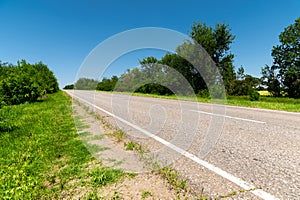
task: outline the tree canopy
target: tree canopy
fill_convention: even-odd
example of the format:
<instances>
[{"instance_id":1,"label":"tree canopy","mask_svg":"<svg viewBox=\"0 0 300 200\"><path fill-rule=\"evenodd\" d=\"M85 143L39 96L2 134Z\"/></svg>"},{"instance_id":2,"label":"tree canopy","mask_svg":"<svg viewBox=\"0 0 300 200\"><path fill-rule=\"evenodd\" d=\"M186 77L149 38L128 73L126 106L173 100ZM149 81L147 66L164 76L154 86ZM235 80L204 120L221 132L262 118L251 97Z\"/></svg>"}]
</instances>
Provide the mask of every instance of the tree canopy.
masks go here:
<instances>
[{"instance_id":1,"label":"tree canopy","mask_svg":"<svg viewBox=\"0 0 300 200\"><path fill-rule=\"evenodd\" d=\"M229 25L222 23L217 23L214 28L211 27L199 22L195 22L191 28L190 36L194 39L194 41L201 45L207 52L213 60L218 68L222 77L223 82L228 93L230 86L231 82L236 79L234 69L233 62L234 54L229 52L230 46L235 38L235 37L231 32Z\"/></svg>"},{"instance_id":2,"label":"tree canopy","mask_svg":"<svg viewBox=\"0 0 300 200\"><path fill-rule=\"evenodd\" d=\"M192 42L185 42L176 48L176 53L167 53L160 59L150 56L143 59L140 62L141 67L128 70L117 80L117 76L113 79L104 78L98 85L98 90L113 90L113 86L117 85L116 90L121 91L125 91L161 94L173 94L175 90L181 94L190 94L190 91L185 93L183 87L187 83L191 86L194 93L206 96L214 90L221 92L219 96L223 96L220 88L224 84L227 95L247 95L256 94L257 89L262 89L264 84L272 96L286 96L296 98L300 98L300 17L295 22L295 23L287 27L279 36L280 44L273 47L272 54L274 61L271 66L266 65L262 70L262 78L257 78L245 73L245 69L242 66L235 71L233 63L234 55L229 49L235 37L231 32L229 25L222 23L218 23L213 27L207 25L196 21L191 27L190 36L194 41L194 45ZM219 72L214 71L212 66L205 57L206 56L201 49L196 50L195 43L200 44L213 61ZM195 63L202 65L202 68L195 67Z\"/></svg>"},{"instance_id":3,"label":"tree canopy","mask_svg":"<svg viewBox=\"0 0 300 200\"><path fill-rule=\"evenodd\" d=\"M268 88L268 91L272 93L274 96L278 96L285 95L289 97L296 98L300 98L300 18L296 19L294 24L292 24L285 28L283 32L280 33L279 38L280 44L273 47L272 52L273 62L273 66L265 66L262 70L262 77L263 81Z\"/></svg>"},{"instance_id":4,"label":"tree canopy","mask_svg":"<svg viewBox=\"0 0 300 200\"><path fill-rule=\"evenodd\" d=\"M80 90L96 90L97 86L99 82L96 80L88 78L79 78L74 85L74 88Z\"/></svg>"}]
</instances>

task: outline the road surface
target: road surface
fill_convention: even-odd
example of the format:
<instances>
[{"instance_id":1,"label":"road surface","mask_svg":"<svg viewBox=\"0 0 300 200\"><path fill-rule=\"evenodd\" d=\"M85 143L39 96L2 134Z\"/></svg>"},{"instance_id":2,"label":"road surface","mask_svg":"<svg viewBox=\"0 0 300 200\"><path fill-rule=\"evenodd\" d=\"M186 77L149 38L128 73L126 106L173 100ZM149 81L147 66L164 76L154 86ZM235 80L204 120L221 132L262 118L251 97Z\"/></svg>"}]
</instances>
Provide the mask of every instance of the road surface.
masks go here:
<instances>
[{"instance_id":1,"label":"road surface","mask_svg":"<svg viewBox=\"0 0 300 200\"><path fill-rule=\"evenodd\" d=\"M238 192L232 199L300 199L300 113L296 113L259 109L255 109L231 106L224 106L193 102L142 97L86 91L65 91L70 95L85 104L92 106L104 116L110 117L111 123L126 131L132 138L146 146L167 164L173 163L174 167L184 176L188 178L193 186L198 189L204 188L204 192L216 197L221 195L230 196L232 192Z\"/></svg>"}]
</instances>

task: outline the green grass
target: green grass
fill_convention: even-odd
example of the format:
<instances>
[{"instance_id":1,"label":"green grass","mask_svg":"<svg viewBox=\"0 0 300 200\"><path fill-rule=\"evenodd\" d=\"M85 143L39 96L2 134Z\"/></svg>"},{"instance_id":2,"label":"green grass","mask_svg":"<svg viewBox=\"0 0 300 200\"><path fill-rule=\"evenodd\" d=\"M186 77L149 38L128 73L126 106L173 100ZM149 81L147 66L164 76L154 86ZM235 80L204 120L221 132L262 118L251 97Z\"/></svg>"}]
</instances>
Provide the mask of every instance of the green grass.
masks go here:
<instances>
[{"instance_id":1,"label":"green grass","mask_svg":"<svg viewBox=\"0 0 300 200\"><path fill-rule=\"evenodd\" d=\"M1 145L0 158L0 197L3 199L55 199L70 198L78 193L87 194L99 187L121 180L126 174L121 171L103 167L100 161L94 159L81 141L79 134L77 134L72 114L71 101L63 92L59 92L40 102L29 104L25 104L0 108L0 141Z\"/></svg>"},{"instance_id":2,"label":"green grass","mask_svg":"<svg viewBox=\"0 0 300 200\"><path fill-rule=\"evenodd\" d=\"M187 180L181 178L179 173L172 168L168 166L162 168L157 172L164 178L165 178L170 185L173 186L178 195L183 191L185 192L183 193L187 193L189 189L187 186Z\"/></svg>"},{"instance_id":3,"label":"green grass","mask_svg":"<svg viewBox=\"0 0 300 200\"><path fill-rule=\"evenodd\" d=\"M120 142L126 137L126 133L122 130L118 129L119 130L116 130L111 133L107 134L107 135L115 138L116 140L116 142Z\"/></svg>"},{"instance_id":4,"label":"green grass","mask_svg":"<svg viewBox=\"0 0 300 200\"><path fill-rule=\"evenodd\" d=\"M149 197L153 196L153 192L148 190L143 190L141 193L142 200L143 199L145 199Z\"/></svg>"},{"instance_id":5,"label":"green grass","mask_svg":"<svg viewBox=\"0 0 300 200\"><path fill-rule=\"evenodd\" d=\"M196 101L204 103L213 103L230 105L237 106L268 109L295 112L300 112L300 99L296 99L284 97L282 97L260 96L260 97L259 101L250 101L249 96L227 96L227 98L225 101L223 100L218 101L217 99L212 100L209 98L204 98L197 96L196 98L191 96L186 96L166 95L168 96L162 95L151 94L135 93L117 92L114 92L112 93L138 96L145 97L158 98L169 99L173 100ZM266 94L265 92L262 94Z\"/></svg>"},{"instance_id":6,"label":"green grass","mask_svg":"<svg viewBox=\"0 0 300 200\"><path fill-rule=\"evenodd\" d=\"M143 150L141 145L135 142L131 141L127 142L124 142L124 146L125 150L130 151L136 151L140 153L144 153L144 150Z\"/></svg>"},{"instance_id":7,"label":"green grass","mask_svg":"<svg viewBox=\"0 0 300 200\"><path fill-rule=\"evenodd\" d=\"M241 106L258 108L262 108L275 110L279 110L295 112L300 112L300 99L296 99L283 97L271 97L261 96L259 101L250 101L248 96L230 96L228 97L227 98L227 104L230 105Z\"/></svg>"}]
</instances>

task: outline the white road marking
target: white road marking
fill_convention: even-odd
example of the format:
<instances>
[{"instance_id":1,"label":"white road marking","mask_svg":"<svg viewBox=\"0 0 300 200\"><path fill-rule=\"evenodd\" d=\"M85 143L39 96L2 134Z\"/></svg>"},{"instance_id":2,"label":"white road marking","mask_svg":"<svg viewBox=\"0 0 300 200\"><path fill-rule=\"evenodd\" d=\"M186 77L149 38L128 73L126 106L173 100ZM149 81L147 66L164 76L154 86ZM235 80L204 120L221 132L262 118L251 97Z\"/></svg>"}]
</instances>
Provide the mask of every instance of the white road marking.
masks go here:
<instances>
[{"instance_id":1,"label":"white road marking","mask_svg":"<svg viewBox=\"0 0 300 200\"><path fill-rule=\"evenodd\" d=\"M116 115L97 106L73 94L71 96L75 97L80 100L107 114L130 126L139 131L161 143L173 150L190 159L206 168L211 171L236 184L237 185L246 190L251 190L251 193L263 199L268 200L277 200L278 198L266 192L261 189L252 190L255 186L237 177L236 177L229 173L205 161L190 153L185 150L180 148L169 142L136 125Z\"/></svg>"},{"instance_id":2,"label":"white road marking","mask_svg":"<svg viewBox=\"0 0 300 200\"><path fill-rule=\"evenodd\" d=\"M218 116L227 118L239 120L251 122L263 124L264 124L267 122L255 120L243 118L228 116L229 115L224 115L218 114L207 112L196 110L191 110L189 111L201 113L209 115Z\"/></svg>"}]
</instances>

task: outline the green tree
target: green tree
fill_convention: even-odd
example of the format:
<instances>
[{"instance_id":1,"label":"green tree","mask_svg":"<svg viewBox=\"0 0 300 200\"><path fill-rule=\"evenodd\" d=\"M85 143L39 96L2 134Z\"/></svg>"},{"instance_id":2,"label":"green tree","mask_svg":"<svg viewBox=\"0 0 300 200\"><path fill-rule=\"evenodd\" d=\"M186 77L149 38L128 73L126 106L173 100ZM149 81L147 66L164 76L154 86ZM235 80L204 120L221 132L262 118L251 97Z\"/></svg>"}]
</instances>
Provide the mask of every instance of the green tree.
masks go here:
<instances>
[{"instance_id":1,"label":"green tree","mask_svg":"<svg viewBox=\"0 0 300 200\"><path fill-rule=\"evenodd\" d=\"M275 73L275 71L274 66L271 67L267 65L264 65L266 66L262 68L261 75L262 73L261 81L262 85L268 86L267 87L267 89L273 96L278 97L282 95L281 90L281 84Z\"/></svg>"},{"instance_id":2,"label":"green tree","mask_svg":"<svg viewBox=\"0 0 300 200\"><path fill-rule=\"evenodd\" d=\"M20 104L26 102L35 102L42 94L42 89L37 78L38 72L32 65L25 63L27 62L23 62L16 67L8 66L6 73L6 77L0 81L0 101L4 104L9 105L13 105Z\"/></svg>"},{"instance_id":3,"label":"green tree","mask_svg":"<svg viewBox=\"0 0 300 200\"><path fill-rule=\"evenodd\" d=\"M53 72L49 69L47 65L46 65L41 62L34 64L33 66L36 70L38 73L37 75L36 73L37 79L39 82L40 87L42 87L43 92L49 94L57 92L59 89L58 83L56 78ZM26 64L26 61L20 61L25 63L22 64Z\"/></svg>"},{"instance_id":4,"label":"green tree","mask_svg":"<svg viewBox=\"0 0 300 200\"><path fill-rule=\"evenodd\" d=\"M74 89L74 84L68 84L70 85L65 85L63 89Z\"/></svg>"},{"instance_id":5,"label":"green tree","mask_svg":"<svg viewBox=\"0 0 300 200\"><path fill-rule=\"evenodd\" d=\"M194 90L195 93L197 93L201 90L206 90L207 86L205 82L199 72L195 69L193 65L183 58L177 54L167 54L161 59L160 63L169 67L176 70L178 72L185 78ZM172 84L172 85L178 88L180 88L182 80L182 78L180 78L175 74L170 72L171 68L165 72L169 73L168 77L168 81L173 83ZM178 54L183 54L182 52L183 50L187 50L188 46L188 45L183 44L176 49L180 53ZM180 89L182 94L184 89Z\"/></svg>"},{"instance_id":6,"label":"green tree","mask_svg":"<svg viewBox=\"0 0 300 200\"><path fill-rule=\"evenodd\" d=\"M237 78L236 76L237 80L243 80L245 77L245 71L243 67L244 66L242 66L238 68L237 71Z\"/></svg>"},{"instance_id":7,"label":"green tree","mask_svg":"<svg viewBox=\"0 0 300 200\"><path fill-rule=\"evenodd\" d=\"M113 91L119 79L117 76L112 76L111 79L106 78L104 77L101 82L99 82L97 86L97 90L106 91Z\"/></svg>"},{"instance_id":8,"label":"green tree","mask_svg":"<svg viewBox=\"0 0 300 200\"><path fill-rule=\"evenodd\" d=\"M237 79L232 82L230 91L231 95L250 95L254 93L257 89L261 81L259 78L254 77L250 75L244 75L244 78L242 79Z\"/></svg>"},{"instance_id":9,"label":"green tree","mask_svg":"<svg viewBox=\"0 0 300 200\"><path fill-rule=\"evenodd\" d=\"M271 92L277 96L280 96L281 93L277 91L279 88L287 94L287 96L294 98L300 98L300 18L296 19L294 24L290 25L284 29L284 31L280 33L279 38L280 44L273 47L272 51L273 63L272 67L267 69L263 69L262 73L266 76L267 82L270 83L275 82L267 87ZM278 81L273 80L276 78Z\"/></svg>"},{"instance_id":10,"label":"green tree","mask_svg":"<svg viewBox=\"0 0 300 200\"><path fill-rule=\"evenodd\" d=\"M215 28L210 27L205 24L200 23L196 22L191 26L192 30L189 35L199 44L204 48L211 57L215 63L219 70L222 77L223 82L227 91L229 91L230 86L232 81L236 79L234 70L233 61L234 55L229 52L231 44L235 38L235 36L231 34L231 30L227 24L216 24Z\"/></svg>"},{"instance_id":11,"label":"green tree","mask_svg":"<svg viewBox=\"0 0 300 200\"><path fill-rule=\"evenodd\" d=\"M59 90L58 85L57 79L49 68L41 62L34 64L27 63L25 60L18 61L17 67L11 64L5 63L0 62L0 105L11 105L20 104L26 102L35 102L41 96L46 93L53 93Z\"/></svg>"},{"instance_id":12,"label":"green tree","mask_svg":"<svg viewBox=\"0 0 300 200\"><path fill-rule=\"evenodd\" d=\"M82 90L96 90L98 83L98 81L93 79L87 78L79 78L74 85L75 89Z\"/></svg>"}]
</instances>

